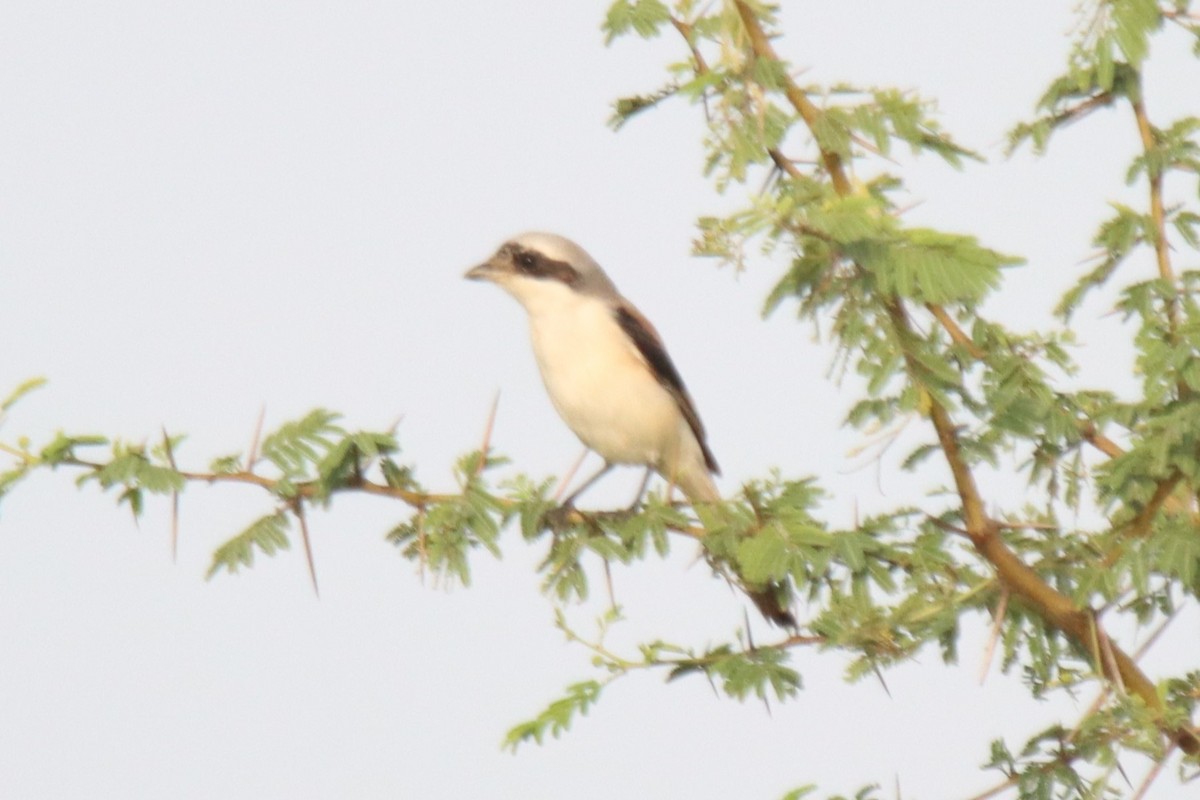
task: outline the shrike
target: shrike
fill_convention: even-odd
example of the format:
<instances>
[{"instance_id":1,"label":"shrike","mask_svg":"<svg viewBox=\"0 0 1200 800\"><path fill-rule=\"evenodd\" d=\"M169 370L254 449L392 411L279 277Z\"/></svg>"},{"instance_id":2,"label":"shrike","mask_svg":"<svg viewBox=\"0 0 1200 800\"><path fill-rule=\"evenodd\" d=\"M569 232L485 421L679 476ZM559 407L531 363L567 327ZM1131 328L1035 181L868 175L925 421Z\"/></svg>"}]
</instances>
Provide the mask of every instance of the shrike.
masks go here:
<instances>
[{"instance_id":1,"label":"shrike","mask_svg":"<svg viewBox=\"0 0 1200 800\"><path fill-rule=\"evenodd\" d=\"M693 504L721 500L711 476L720 472L706 441L705 431L686 387L653 326L619 291L599 266L582 248L564 237L546 233L524 233L503 244L489 260L465 273L468 279L492 281L513 296L527 310L533 349L546 389L558 413L585 445L605 459L605 467L581 486L564 504L568 503L616 464L644 465L660 473L671 485L680 487ZM759 610L772 622L794 628L797 622L787 609L785 586L743 586Z\"/></svg>"},{"instance_id":2,"label":"shrike","mask_svg":"<svg viewBox=\"0 0 1200 800\"><path fill-rule=\"evenodd\" d=\"M618 290L601 268L580 246L563 237L546 233L524 233L503 244L491 258L466 273L467 279L491 281L512 295L527 310L533 349L546 389L557 412L581 441L605 460L605 468L576 491L572 498L615 465L630 464L651 467L673 486L678 486L692 502L713 502L721 499L711 476L720 470L706 442L705 431L686 387L653 326Z\"/></svg>"}]
</instances>

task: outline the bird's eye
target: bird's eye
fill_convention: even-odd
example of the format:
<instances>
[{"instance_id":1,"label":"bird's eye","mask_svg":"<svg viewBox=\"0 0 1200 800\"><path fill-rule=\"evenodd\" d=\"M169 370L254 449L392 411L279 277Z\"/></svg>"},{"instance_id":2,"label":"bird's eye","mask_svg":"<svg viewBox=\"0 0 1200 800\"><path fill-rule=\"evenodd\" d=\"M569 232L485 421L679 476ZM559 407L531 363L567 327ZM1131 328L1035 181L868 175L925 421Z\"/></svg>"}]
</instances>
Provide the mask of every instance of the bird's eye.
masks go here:
<instances>
[{"instance_id":1,"label":"bird's eye","mask_svg":"<svg viewBox=\"0 0 1200 800\"><path fill-rule=\"evenodd\" d=\"M536 264L536 260L535 256L524 251L517 256L516 260L520 268L527 271L532 270Z\"/></svg>"}]
</instances>

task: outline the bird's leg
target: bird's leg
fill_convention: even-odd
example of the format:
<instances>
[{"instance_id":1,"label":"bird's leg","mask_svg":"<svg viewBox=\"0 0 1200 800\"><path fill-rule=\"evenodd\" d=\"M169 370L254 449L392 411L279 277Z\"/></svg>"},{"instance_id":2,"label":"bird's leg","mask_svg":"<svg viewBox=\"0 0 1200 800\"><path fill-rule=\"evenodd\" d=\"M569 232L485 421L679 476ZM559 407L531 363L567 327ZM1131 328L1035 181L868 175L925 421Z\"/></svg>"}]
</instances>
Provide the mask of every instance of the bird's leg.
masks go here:
<instances>
[{"instance_id":1,"label":"bird's leg","mask_svg":"<svg viewBox=\"0 0 1200 800\"><path fill-rule=\"evenodd\" d=\"M583 462L591 451L585 447L565 475L560 480L560 482L554 493L553 499L557 501L570 485Z\"/></svg>"},{"instance_id":2,"label":"bird's leg","mask_svg":"<svg viewBox=\"0 0 1200 800\"><path fill-rule=\"evenodd\" d=\"M614 465L606 461L601 469L589 478L577 489L562 502L561 507L566 508L572 507L576 499L587 489L612 469Z\"/></svg>"},{"instance_id":3,"label":"bird's leg","mask_svg":"<svg viewBox=\"0 0 1200 800\"><path fill-rule=\"evenodd\" d=\"M637 508L641 502L644 496L653 473L653 467L647 467L646 471L637 493L627 509L627 513L633 513Z\"/></svg>"}]
</instances>

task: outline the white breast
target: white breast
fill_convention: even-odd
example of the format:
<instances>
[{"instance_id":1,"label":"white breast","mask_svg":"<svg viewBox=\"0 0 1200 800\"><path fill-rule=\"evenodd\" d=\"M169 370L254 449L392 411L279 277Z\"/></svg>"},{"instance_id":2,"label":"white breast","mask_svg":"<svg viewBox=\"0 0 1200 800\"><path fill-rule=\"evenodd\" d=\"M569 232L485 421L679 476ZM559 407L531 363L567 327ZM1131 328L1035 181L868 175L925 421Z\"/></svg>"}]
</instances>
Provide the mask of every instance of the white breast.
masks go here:
<instances>
[{"instance_id":1,"label":"white breast","mask_svg":"<svg viewBox=\"0 0 1200 800\"><path fill-rule=\"evenodd\" d=\"M532 345L546 388L557 411L583 443L610 462L661 465L666 455L676 452L682 431L690 433L673 397L655 379L637 349L618 324L608 303L592 297L582 296L560 283L540 282L538 298L523 297L529 315Z\"/></svg>"}]
</instances>

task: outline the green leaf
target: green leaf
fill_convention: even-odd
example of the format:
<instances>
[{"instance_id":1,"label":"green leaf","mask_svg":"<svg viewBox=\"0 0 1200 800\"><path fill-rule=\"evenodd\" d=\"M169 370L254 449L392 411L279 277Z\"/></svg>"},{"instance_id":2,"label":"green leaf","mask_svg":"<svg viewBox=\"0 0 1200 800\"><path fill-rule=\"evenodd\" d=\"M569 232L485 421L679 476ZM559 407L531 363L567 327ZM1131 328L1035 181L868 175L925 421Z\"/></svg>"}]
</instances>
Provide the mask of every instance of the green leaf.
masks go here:
<instances>
[{"instance_id":1,"label":"green leaf","mask_svg":"<svg viewBox=\"0 0 1200 800\"><path fill-rule=\"evenodd\" d=\"M222 475L240 473L243 469L243 458L241 454L232 454L215 458L209 465L209 470L214 473Z\"/></svg>"},{"instance_id":2,"label":"green leaf","mask_svg":"<svg viewBox=\"0 0 1200 800\"><path fill-rule=\"evenodd\" d=\"M737 557L740 573L747 583L760 586L780 580L790 572L789 546L786 535L779 526L773 525L753 536L744 540L738 548Z\"/></svg>"},{"instance_id":3,"label":"green leaf","mask_svg":"<svg viewBox=\"0 0 1200 800\"><path fill-rule=\"evenodd\" d=\"M1161 18L1157 0L1120 0L1111 3L1113 36L1126 61L1136 67L1144 60L1149 50L1149 35L1161 25Z\"/></svg>"},{"instance_id":4,"label":"green leaf","mask_svg":"<svg viewBox=\"0 0 1200 800\"><path fill-rule=\"evenodd\" d=\"M515 751L518 746L531 740L541 745L547 733L556 738L569 729L576 716L585 715L589 709L599 698L603 685L596 681L590 680L573 684L567 687L565 696L553 702L534 719L520 724L509 730L503 741L503 746L507 749Z\"/></svg>"},{"instance_id":5,"label":"green leaf","mask_svg":"<svg viewBox=\"0 0 1200 800\"><path fill-rule=\"evenodd\" d=\"M75 436L69 436L59 431L53 440L42 449L38 457L40 461L50 466L72 461L77 458L74 449L80 446L95 446L108 444L108 438L93 435Z\"/></svg>"},{"instance_id":6,"label":"green leaf","mask_svg":"<svg viewBox=\"0 0 1200 800\"><path fill-rule=\"evenodd\" d=\"M497 541L500 530L500 502L475 483L469 485L461 496L449 497L425 507L413 518L394 527L387 535L387 540L397 546L405 558L418 562L439 577L452 579L464 585L470 585L469 553L481 547L496 557L501 556Z\"/></svg>"},{"instance_id":7,"label":"green leaf","mask_svg":"<svg viewBox=\"0 0 1200 800\"><path fill-rule=\"evenodd\" d=\"M79 478L78 483L81 485L93 480L97 482L105 489L120 485L130 488L142 488L157 494L166 494L181 490L185 484L184 477L172 468L151 463L140 448L129 448L119 444L114 447L114 458L94 471L86 473Z\"/></svg>"},{"instance_id":8,"label":"green leaf","mask_svg":"<svg viewBox=\"0 0 1200 800\"><path fill-rule=\"evenodd\" d=\"M788 653L774 648L765 648L753 651L720 653L715 656L708 654L696 660L703 671L711 677L720 679L722 691L734 699L743 700L751 696L763 699L773 696L781 700L794 696L803 687L800 673L785 665Z\"/></svg>"},{"instance_id":9,"label":"green leaf","mask_svg":"<svg viewBox=\"0 0 1200 800\"><path fill-rule=\"evenodd\" d=\"M791 790L781 797L781 800L800 800L816 791L817 787L811 783Z\"/></svg>"},{"instance_id":10,"label":"green leaf","mask_svg":"<svg viewBox=\"0 0 1200 800\"><path fill-rule=\"evenodd\" d=\"M387 456L380 459L380 468L386 484L392 488L414 490L418 488L412 469L408 466L399 464Z\"/></svg>"},{"instance_id":11,"label":"green leaf","mask_svg":"<svg viewBox=\"0 0 1200 800\"><path fill-rule=\"evenodd\" d=\"M1135 247L1147 242L1147 232L1155 227L1150 217L1120 203L1111 203L1116 213L1101 225L1093 241L1105 251L1099 265L1080 279L1061 299L1055 312L1066 319L1075 311L1089 292L1106 284Z\"/></svg>"},{"instance_id":12,"label":"green leaf","mask_svg":"<svg viewBox=\"0 0 1200 800\"><path fill-rule=\"evenodd\" d=\"M872 272L882 293L938 304L956 303L975 304L981 302L987 293L999 286L1001 268L1021 263L1021 259L1003 255L979 245L973 237L947 234L927 229L909 229L901 232L901 239L888 242L863 242L851 249L857 260Z\"/></svg>"},{"instance_id":13,"label":"green leaf","mask_svg":"<svg viewBox=\"0 0 1200 800\"><path fill-rule=\"evenodd\" d=\"M1149 545L1151 565L1155 570L1176 579L1195 597L1200 597L1200 538L1194 525L1190 524L1186 518L1181 519L1177 517L1159 526L1159 530L1155 532Z\"/></svg>"},{"instance_id":14,"label":"green leaf","mask_svg":"<svg viewBox=\"0 0 1200 800\"><path fill-rule=\"evenodd\" d=\"M290 523L289 515L283 509L257 519L241 533L221 545L214 553L212 563L206 576L210 578L223 569L230 573L236 573L242 566L249 567L253 565L255 551L261 552L264 556L274 556L278 551L288 549L289 543L286 533Z\"/></svg>"},{"instance_id":15,"label":"green leaf","mask_svg":"<svg viewBox=\"0 0 1200 800\"><path fill-rule=\"evenodd\" d=\"M659 0L618 0L609 7L602 29L605 34L605 43L610 44L615 39L631 30L644 39L656 37L662 25L670 21L671 15L667 6Z\"/></svg>"},{"instance_id":16,"label":"green leaf","mask_svg":"<svg viewBox=\"0 0 1200 800\"><path fill-rule=\"evenodd\" d=\"M285 476L294 480L303 480L311 478L317 470L317 464L330 449L336 438L345 435L345 431L334 424L340 415L321 409L315 409L299 420L287 422L264 438L261 445L261 455L276 466Z\"/></svg>"},{"instance_id":17,"label":"green leaf","mask_svg":"<svg viewBox=\"0 0 1200 800\"><path fill-rule=\"evenodd\" d=\"M329 443L327 451L316 465L317 498L327 498L333 491L363 477L370 464L384 456L398 451L399 447L394 435L387 433L365 432L360 431L346 435L340 440Z\"/></svg>"},{"instance_id":18,"label":"green leaf","mask_svg":"<svg viewBox=\"0 0 1200 800\"><path fill-rule=\"evenodd\" d=\"M30 466L23 464L13 469L0 473L0 499L2 499L9 491L30 474Z\"/></svg>"},{"instance_id":19,"label":"green leaf","mask_svg":"<svg viewBox=\"0 0 1200 800\"><path fill-rule=\"evenodd\" d=\"M27 380L18 385L4 400L0 401L0 415L7 411L17 402L26 395L44 386L47 382L46 378L36 377Z\"/></svg>"}]
</instances>

